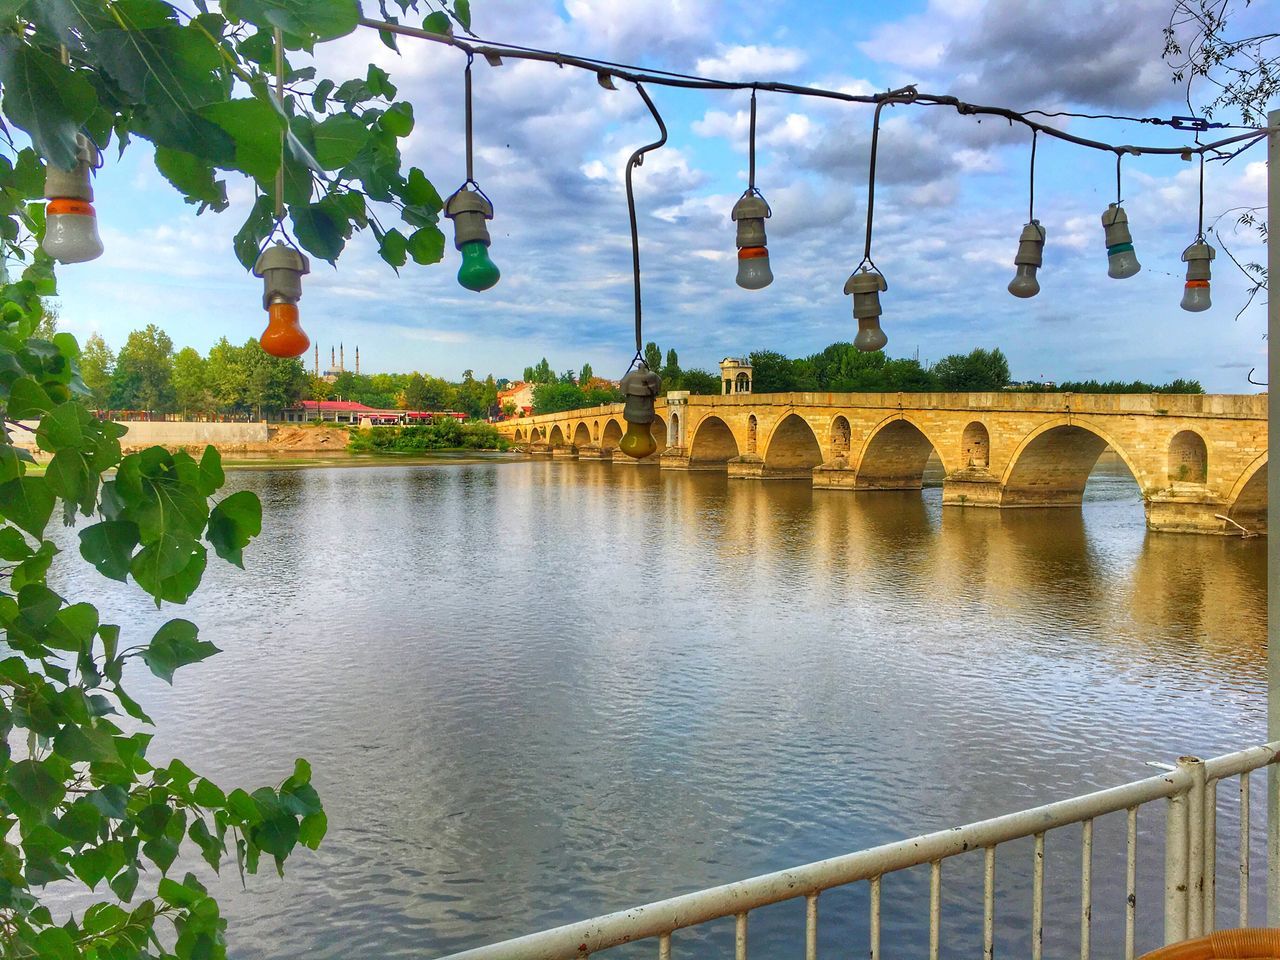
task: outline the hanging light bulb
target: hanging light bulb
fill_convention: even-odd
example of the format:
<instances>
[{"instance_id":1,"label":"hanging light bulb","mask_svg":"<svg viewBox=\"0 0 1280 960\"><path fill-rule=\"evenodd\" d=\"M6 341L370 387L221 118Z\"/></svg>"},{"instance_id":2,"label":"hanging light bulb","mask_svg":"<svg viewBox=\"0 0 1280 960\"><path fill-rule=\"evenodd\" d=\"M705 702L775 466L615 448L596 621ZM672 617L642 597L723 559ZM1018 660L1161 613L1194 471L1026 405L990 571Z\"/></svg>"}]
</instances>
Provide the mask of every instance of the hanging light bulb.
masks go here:
<instances>
[{"instance_id":1,"label":"hanging light bulb","mask_svg":"<svg viewBox=\"0 0 1280 960\"><path fill-rule=\"evenodd\" d=\"M1215 258L1216 250L1200 237L1183 251L1182 260L1187 263L1185 290L1180 304L1181 308L1190 312L1201 312L1211 307L1210 288L1211 261Z\"/></svg>"},{"instance_id":2,"label":"hanging light bulb","mask_svg":"<svg viewBox=\"0 0 1280 960\"><path fill-rule=\"evenodd\" d=\"M262 251L252 272L264 281L263 307L268 311L268 326L260 338L260 344L268 354L284 358L301 356L311 343L300 324L297 303L302 294L301 277L309 273L309 262L307 257L293 247L278 242Z\"/></svg>"},{"instance_id":3,"label":"hanging light bulb","mask_svg":"<svg viewBox=\"0 0 1280 960\"><path fill-rule=\"evenodd\" d=\"M1108 276L1115 279L1123 279L1134 276L1141 268L1134 249L1126 212L1116 203L1111 203L1101 217L1105 232L1109 268Z\"/></svg>"},{"instance_id":4,"label":"hanging light bulb","mask_svg":"<svg viewBox=\"0 0 1280 960\"><path fill-rule=\"evenodd\" d=\"M887 283L883 276L875 269L864 267L851 275L844 286L844 294L853 296L853 314L858 323L859 329L853 343L860 351L871 352L882 349L889 340L881 329L879 318L882 312L879 297L880 291L887 291Z\"/></svg>"},{"instance_id":5,"label":"hanging light bulb","mask_svg":"<svg viewBox=\"0 0 1280 960\"><path fill-rule=\"evenodd\" d=\"M489 200L478 188L471 189L465 184L445 203L445 215L454 221L455 235L455 247L462 253L462 262L457 277L463 287L478 292L489 289L497 283L500 277L499 269L488 256L488 248L491 242L485 221L493 218L493 207Z\"/></svg>"},{"instance_id":6,"label":"hanging light bulb","mask_svg":"<svg viewBox=\"0 0 1280 960\"><path fill-rule=\"evenodd\" d=\"M657 444L652 435L651 428L656 416L654 407L655 401L661 390L661 379L641 360L622 379L619 385L625 400L623 417L628 423L627 429L619 444L623 453L635 459L642 459L651 455L657 450Z\"/></svg>"},{"instance_id":7,"label":"hanging light bulb","mask_svg":"<svg viewBox=\"0 0 1280 960\"><path fill-rule=\"evenodd\" d=\"M1038 220L1032 220L1023 227L1020 237L1018 250L1015 256L1016 273L1014 278L1008 285L1009 292L1017 298L1031 298L1040 292L1040 286L1036 278L1037 269L1042 265L1042 254L1046 233Z\"/></svg>"},{"instance_id":8,"label":"hanging light bulb","mask_svg":"<svg viewBox=\"0 0 1280 960\"><path fill-rule=\"evenodd\" d=\"M766 287L774 280L770 267L764 220L772 215L768 204L754 188L749 188L734 205L731 216L737 224L738 269L736 281L741 288L754 290Z\"/></svg>"},{"instance_id":9,"label":"hanging light bulb","mask_svg":"<svg viewBox=\"0 0 1280 960\"><path fill-rule=\"evenodd\" d=\"M62 264L86 262L102 256L104 248L98 232L96 216L92 203L91 173L97 163L98 151L84 134L77 134L77 162L71 170L62 170L50 163L46 169L45 195L49 200L46 209L46 227L41 249Z\"/></svg>"}]
</instances>

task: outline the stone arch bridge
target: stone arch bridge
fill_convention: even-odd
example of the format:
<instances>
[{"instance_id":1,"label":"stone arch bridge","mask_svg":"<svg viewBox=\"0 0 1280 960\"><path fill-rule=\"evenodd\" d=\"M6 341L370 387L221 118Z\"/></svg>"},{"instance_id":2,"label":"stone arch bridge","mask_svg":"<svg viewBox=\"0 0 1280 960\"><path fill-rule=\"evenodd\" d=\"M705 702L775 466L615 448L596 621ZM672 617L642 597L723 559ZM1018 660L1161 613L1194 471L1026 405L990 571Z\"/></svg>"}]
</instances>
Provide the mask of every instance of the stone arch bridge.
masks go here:
<instances>
[{"instance_id":1,"label":"stone arch bridge","mask_svg":"<svg viewBox=\"0 0 1280 960\"><path fill-rule=\"evenodd\" d=\"M997 392L987 393L858 394L810 393L691 396L674 391L658 402L654 433L660 452L647 460L665 469L726 471L730 478L808 480L816 488L865 491L921 489L930 460L941 468L944 504L973 507L1078 507L1089 473L1108 446L1126 465L1141 489L1149 528L1169 531L1233 533L1266 529L1266 395L1112 395ZM532 455L632 462L616 449L625 429L621 403L506 421L498 425L503 434Z\"/></svg>"}]
</instances>

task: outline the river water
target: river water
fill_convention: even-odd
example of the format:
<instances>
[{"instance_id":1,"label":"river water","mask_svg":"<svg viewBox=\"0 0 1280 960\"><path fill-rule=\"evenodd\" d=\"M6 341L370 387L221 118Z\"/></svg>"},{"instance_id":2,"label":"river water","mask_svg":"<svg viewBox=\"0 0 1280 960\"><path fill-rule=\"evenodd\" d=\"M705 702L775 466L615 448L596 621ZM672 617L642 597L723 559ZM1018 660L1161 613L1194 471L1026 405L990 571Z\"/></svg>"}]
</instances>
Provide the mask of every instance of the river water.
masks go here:
<instances>
[{"instance_id":1,"label":"river water","mask_svg":"<svg viewBox=\"0 0 1280 960\"><path fill-rule=\"evenodd\" d=\"M232 866L221 883L233 957L426 957L1153 774L1146 762L1227 752L1265 739L1265 541L1147 533L1135 483L1116 463L1095 470L1083 510L943 510L940 491L862 494L619 465L504 459L492 462L238 471L230 486L255 490L265 503L265 533L247 553L247 572L213 561L196 601L160 614L133 591L76 570L58 580L68 597L93 591L136 641L165 616L190 616L224 653L178 674L174 688L139 675L136 692L159 725L152 757L179 756L226 787L280 781L298 755L311 759L332 827L320 852L298 851L283 882L268 869L241 889ZM1047 957L1073 949L1078 928L1079 829L1050 834ZM1118 951L1124 816L1098 821L1094 915L1096 955ZM943 944L952 956L979 955L981 856L947 862ZM927 912L928 869L885 881L885 957L920 955ZM1030 846L1001 847L999 945L1006 956L1026 955ZM820 946L858 953L866 948L866 886L823 896ZM762 910L752 916L752 956L803 955L803 901ZM1139 948L1154 947L1160 920L1159 851L1153 847L1140 870ZM732 955L732 920L704 934L676 935L676 956ZM1143 837L1161 835L1162 810L1142 814ZM1236 890L1226 875L1219 896L1224 921ZM1224 803L1224 837L1236 827Z\"/></svg>"}]
</instances>

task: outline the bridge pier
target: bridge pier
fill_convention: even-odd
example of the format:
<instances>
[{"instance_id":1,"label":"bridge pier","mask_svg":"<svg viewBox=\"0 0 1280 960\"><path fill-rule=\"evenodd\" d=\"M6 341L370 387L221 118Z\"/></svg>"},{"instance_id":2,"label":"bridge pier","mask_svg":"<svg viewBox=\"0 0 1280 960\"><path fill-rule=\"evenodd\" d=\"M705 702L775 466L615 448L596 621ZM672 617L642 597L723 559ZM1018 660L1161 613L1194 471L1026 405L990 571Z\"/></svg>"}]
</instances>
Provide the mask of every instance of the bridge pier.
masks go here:
<instances>
[{"instance_id":1,"label":"bridge pier","mask_svg":"<svg viewBox=\"0 0 1280 960\"><path fill-rule=\"evenodd\" d=\"M814 468L812 472L812 482L815 489L854 489L856 485L856 470L850 466L847 459L843 457L838 457Z\"/></svg>"},{"instance_id":2,"label":"bridge pier","mask_svg":"<svg viewBox=\"0 0 1280 960\"><path fill-rule=\"evenodd\" d=\"M611 452L603 450L600 446L591 445L578 448L578 458L581 460L590 460L601 461L611 459Z\"/></svg>"},{"instance_id":3,"label":"bridge pier","mask_svg":"<svg viewBox=\"0 0 1280 960\"><path fill-rule=\"evenodd\" d=\"M553 448L544 442L530 444L527 452L533 456L551 456Z\"/></svg>"},{"instance_id":4,"label":"bridge pier","mask_svg":"<svg viewBox=\"0 0 1280 960\"><path fill-rule=\"evenodd\" d=\"M616 465L633 466L659 466L662 453L656 452L648 457L638 460L627 455L619 449L616 448L609 452L611 456L611 462Z\"/></svg>"},{"instance_id":5,"label":"bridge pier","mask_svg":"<svg viewBox=\"0 0 1280 960\"><path fill-rule=\"evenodd\" d=\"M726 464L727 473L729 478L746 479L763 479L765 475L765 466L763 458L755 454L744 454L737 457L729 459Z\"/></svg>"},{"instance_id":6,"label":"bridge pier","mask_svg":"<svg viewBox=\"0 0 1280 960\"><path fill-rule=\"evenodd\" d=\"M558 446L552 449L553 459L560 460L574 460L578 459L578 449L570 444L566 446Z\"/></svg>"},{"instance_id":7,"label":"bridge pier","mask_svg":"<svg viewBox=\"0 0 1280 960\"><path fill-rule=\"evenodd\" d=\"M1218 498L1208 495L1202 491L1179 491L1175 489L1158 493L1146 498L1147 524L1149 529L1166 532L1203 533L1238 535L1243 531L1220 518L1227 515L1229 507ZM1242 522L1252 532L1258 529L1256 523Z\"/></svg>"},{"instance_id":8,"label":"bridge pier","mask_svg":"<svg viewBox=\"0 0 1280 960\"><path fill-rule=\"evenodd\" d=\"M658 458L661 469L666 470L691 470L689 456L687 448L676 446L672 446L663 451Z\"/></svg>"},{"instance_id":9,"label":"bridge pier","mask_svg":"<svg viewBox=\"0 0 1280 960\"><path fill-rule=\"evenodd\" d=\"M1000 481L985 468L977 467L969 467L952 473L944 479L943 490L943 504L953 506L982 507L1001 507L1003 491Z\"/></svg>"}]
</instances>

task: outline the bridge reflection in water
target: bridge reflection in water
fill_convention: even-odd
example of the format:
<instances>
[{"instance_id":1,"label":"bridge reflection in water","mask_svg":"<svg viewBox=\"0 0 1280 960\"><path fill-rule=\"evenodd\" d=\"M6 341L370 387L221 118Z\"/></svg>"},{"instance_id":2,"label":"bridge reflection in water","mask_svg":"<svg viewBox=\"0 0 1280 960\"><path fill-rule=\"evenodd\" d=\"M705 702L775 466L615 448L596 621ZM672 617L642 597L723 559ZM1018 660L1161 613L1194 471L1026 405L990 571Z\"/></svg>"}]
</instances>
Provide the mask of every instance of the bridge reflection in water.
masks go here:
<instances>
[{"instance_id":1,"label":"bridge reflection in water","mask_svg":"<svg viewBox=\"0 0 1280 960\"><path fill-rule=\"evenodd\" d=\"M931 460L942 467L945 504L970 507L1078 507L1092 468L1107 448L1122 460L1139 485L1150 528L1178 532L1236 533L1264 531L1266 498L1266 395L1100 395L989 393L965 394L741 394L711 398L671 392L660 404L653 432L660 452L649 460L667 470L720 471L735 479L807 479L814 487L876 492L920 489ZM624 461L617 448L623 429L620 404L503 422L499 429L528 452L561 458Z\"/></svg>"}]
</instances>

